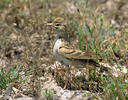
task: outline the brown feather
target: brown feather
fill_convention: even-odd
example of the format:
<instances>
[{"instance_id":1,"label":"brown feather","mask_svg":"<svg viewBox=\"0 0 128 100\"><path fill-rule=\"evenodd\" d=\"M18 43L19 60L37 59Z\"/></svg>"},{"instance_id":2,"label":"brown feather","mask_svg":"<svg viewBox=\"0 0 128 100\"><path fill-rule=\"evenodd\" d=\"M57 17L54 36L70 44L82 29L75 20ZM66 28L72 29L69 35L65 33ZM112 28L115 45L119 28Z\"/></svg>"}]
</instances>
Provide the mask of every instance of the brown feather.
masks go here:
<instances>
[{"instance_id":1,"label":"brown feather","mask_svg":"<svg viewBox=\"0 0 128 100\"><path fill-rule=\"evenodd\" d=\"M69 43L63 40L62 42L62 46L59 48L57 52L59 52L57 53L67 58L72 59L80 59L91 60L102 59L100 58L96 55L93 53L87 53L80 50L77 50L72 47L68 44Z\"/></svg>"}]
</instances>

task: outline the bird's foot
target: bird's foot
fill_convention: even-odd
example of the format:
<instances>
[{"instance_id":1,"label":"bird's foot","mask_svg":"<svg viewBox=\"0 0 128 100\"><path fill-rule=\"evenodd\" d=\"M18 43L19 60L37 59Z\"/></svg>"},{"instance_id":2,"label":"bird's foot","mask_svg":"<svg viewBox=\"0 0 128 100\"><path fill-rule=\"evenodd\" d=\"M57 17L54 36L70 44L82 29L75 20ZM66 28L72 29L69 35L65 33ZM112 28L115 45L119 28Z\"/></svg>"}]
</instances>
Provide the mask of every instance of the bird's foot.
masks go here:
<instances>
[{"instance_id":1,"label":"bird's foot","mask_svg":"<svg viewBox=\"0 0 128 100\"><path fill-rule=\"evenodd\" d=\"M64 89L66 89L68 85L69 80L68 78L65 82L65 84L63 88Z\"/></svg>"}]
</instances>

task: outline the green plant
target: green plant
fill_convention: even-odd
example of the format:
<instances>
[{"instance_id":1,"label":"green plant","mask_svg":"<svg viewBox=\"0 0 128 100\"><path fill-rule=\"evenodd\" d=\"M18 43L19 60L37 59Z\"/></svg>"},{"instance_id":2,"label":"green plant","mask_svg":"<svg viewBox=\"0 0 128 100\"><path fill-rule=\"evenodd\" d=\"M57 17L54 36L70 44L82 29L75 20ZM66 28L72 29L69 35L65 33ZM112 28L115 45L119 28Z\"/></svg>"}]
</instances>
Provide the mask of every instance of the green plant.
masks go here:
<instances>
[{"instance_id":1,"label":"green plant","mask_svg":"<svg viewBox=\"0 0 128 100\"><path fill-rule=\"evenodd\" d=\"M85 43L84 34L83 29L83 25L78 24L78 29L77 27L78 32L77 30L76 34L78 37L79 43L79 47L82 51L84 49L83 46Z\"/></svg>"},{"instance_id":2,"label":"green plant","mask_svg":"<svg viewBox=\"0 0 128 100\"><path fill-rule=\"evenodd\" d=\"M44 7L44 5L48 4L49 7L50 5L49 4L49 0L40 0L41 4L42 2L42 7Z\"/></svg>"},{"instance_id":3,"label":"green plant","mask_svg":"<svg viewBox=\"0 0 128 100\"><path fill-rule=\"evenodd\" d=\"M103 94L104 96L102 97L108 98L110 100L117 100L118 97L118 100L128 100L125 98L128 98L128 93L127 95L128 90L126 89L128 89L128 85L126 81L125 83L125 78L122 76L119 77L121 78L117 77L112 77L109 75L105 75L107 76L99 76L100 81L101 79L99 87L102 87L103 89Z\"/></svg>"},{"instance_id":4,"label":"green plant","mask_svg":"<svg viewBox=\"0 0 128 100\"><path fill-rule=\"evenodd\" d=\"M0 41L0 46L5 45L9 42L8 41L7 39L3 39L1 40Z\"/></svg>"},{"instance_id":5,"label":"green plant","mask_svg":"<svg viewBox=\"0 0 128 100\"><path fill-rule=\"evenodd\" d=\"M53 100L53 96L55 93L55 91L47 89L46 88L43 94L47 100Z\"/></svg>"},{"instance_id":6,"label":"green plant","mask_svg":"<svg viewBox=\"0 0 128 100\"><path fill-rule=\"evenodd\" d=\"M13 1L11 0L0 0L0 8L4 8L5 7Z\"/></svg>"},{"instance_id":7,"label":"green plant","mask_svg":"<svg viewBox=\"0 0 128 100\"><path fill-rule=\"evenodd\" d=\"M102 59L108 63L115 64L115 63L120 65L120 63L119 59L120 59L125 62L125 59L127 59L126 54L127 51L124 40L124 37L119 38L115 33L115 29L113 25L112 24L108 25L106 24L105 19L103 14L97 16L97 15L95 12L93 15L92 13L93 23L92 25L87 24L83 25L79 24L77 20L74 21L74 23L72 23L73 28L77 30L76 34L78 38L79 42L79 48L82 49L83 49L83 45L85 45L86 45L88 49L90 49L96 53L98 55L99 55L105 59ZM128 86L127 82L125 82L127 76L126 75L118 77L113 77L108 73L105 74L105 76L96 76L99 74L96 74L96 69L94 69L92 74L89 75L91 75L91 79L94 81L98 80L98 85L99 89L103 89L103 93L104 97L109 99L112 100L127 100L128 96ZM85 44L84 35L88 36L87 37L86 44ZM128 31L125 31L126 35L127 34L126 32Z\"/></svg>"},{"instance_id":8,"label":"green plant","mask_svg":"<svg viewBox=\"0 0 128 100\"><path fill-rule=\"evenodd\" d=\"M27 76L31 74L33 70L28 71L25 73L21 73L19 72L21 67L20 65L17 65L12 68L7 70L4 68L3 67L0 71L0 88L3 89L4 89L9 85L7 84L14 83L18 82L19 79L23 77L21 76L25 76L24 79L20 80L20 82L23 82L27 80Z\"/></svg>"}]
</instances>

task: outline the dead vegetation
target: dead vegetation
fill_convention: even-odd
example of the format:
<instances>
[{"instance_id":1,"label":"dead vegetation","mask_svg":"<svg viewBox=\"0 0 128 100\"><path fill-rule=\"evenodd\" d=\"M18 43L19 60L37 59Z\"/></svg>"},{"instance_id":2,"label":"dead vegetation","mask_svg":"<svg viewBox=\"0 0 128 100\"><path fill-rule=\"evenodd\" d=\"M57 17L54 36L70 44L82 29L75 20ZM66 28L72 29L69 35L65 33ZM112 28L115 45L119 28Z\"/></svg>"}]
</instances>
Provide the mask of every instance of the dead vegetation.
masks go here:
<instances>
[{"instance_id":1,"label":"dead vegetation","mask_svg":"<svg viewBox=\"0 0 128 100\"><path fill-rule=\"evenodd\" d=\"M58 17L63 17L67 25L71 43L73 45L77 48L87 51L93 51L100 55L103 59L103 62L109 64L110 66L114 66L123 68L122 66L128 67L128 63L127 61L128 57L127 52L128 46L128 42L127 38L128 34L128 5L127 0L69 0L31 0L33 1L25 0L1 0L0 3L0 65L0 69L4 68L4 72L5 72L14 66L20 65L19 73L25 73L32 70L30 75L25 74L20 78L13 82L7 82L7 85L4 89L0 84L0 100L2 99L3 95L11 83L14 83L13 87L17 88L20 93L12 93L8 95L9 97L17 100L17 95L22 94L22 97L26 96L35 98L43 100L44 96L49 100L53 99L53 95L58 93L63 88L66 75L67 74L63 75L55 71L54 66L55 60L52 54L52 51L54 40L55 35L52 28L46 26L45 22L49 22ZM128 99L128 87L127 83L128 79L128 72L122 74L117 78L108 73L103 69L98 69L98 71L94 68L90 74L88 69L75 69L71 69L70 80L67 89L72 90L85 90L90 91L91 94L96 93L92 97L97 99L100 98L104 98L107 100L107 98L115 100L123 100ZM27 81L18 82L28 76ZM77 74L80 72L81 74ZM83 98L86 96L84 95Z\"/></svg>"}]
</instances>

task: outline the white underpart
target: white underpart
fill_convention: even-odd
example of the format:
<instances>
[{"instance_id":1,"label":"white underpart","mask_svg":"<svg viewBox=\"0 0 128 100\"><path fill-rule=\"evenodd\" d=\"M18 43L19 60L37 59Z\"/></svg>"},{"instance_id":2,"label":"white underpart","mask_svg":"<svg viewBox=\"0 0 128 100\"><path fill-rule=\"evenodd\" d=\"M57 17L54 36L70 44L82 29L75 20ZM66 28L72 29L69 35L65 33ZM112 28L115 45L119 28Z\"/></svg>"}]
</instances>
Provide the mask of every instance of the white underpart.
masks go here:
<instances>
[{"instance_id":1,"label":"white underpart","mask_svg":"<svg viewBox=\"0 0 128 100\"><path fill-rule=\"evenodd\" d=\"M54 45L53 52L53 54L57 61L58 60L60 62L61 62L66 65L67 65L67 66L71 64L70 60L67 59L63 56L59 54L58 54L57 50L60 48L62 41L61 43L61 39L57 39Z\"/></svg>"}]
</instances>

